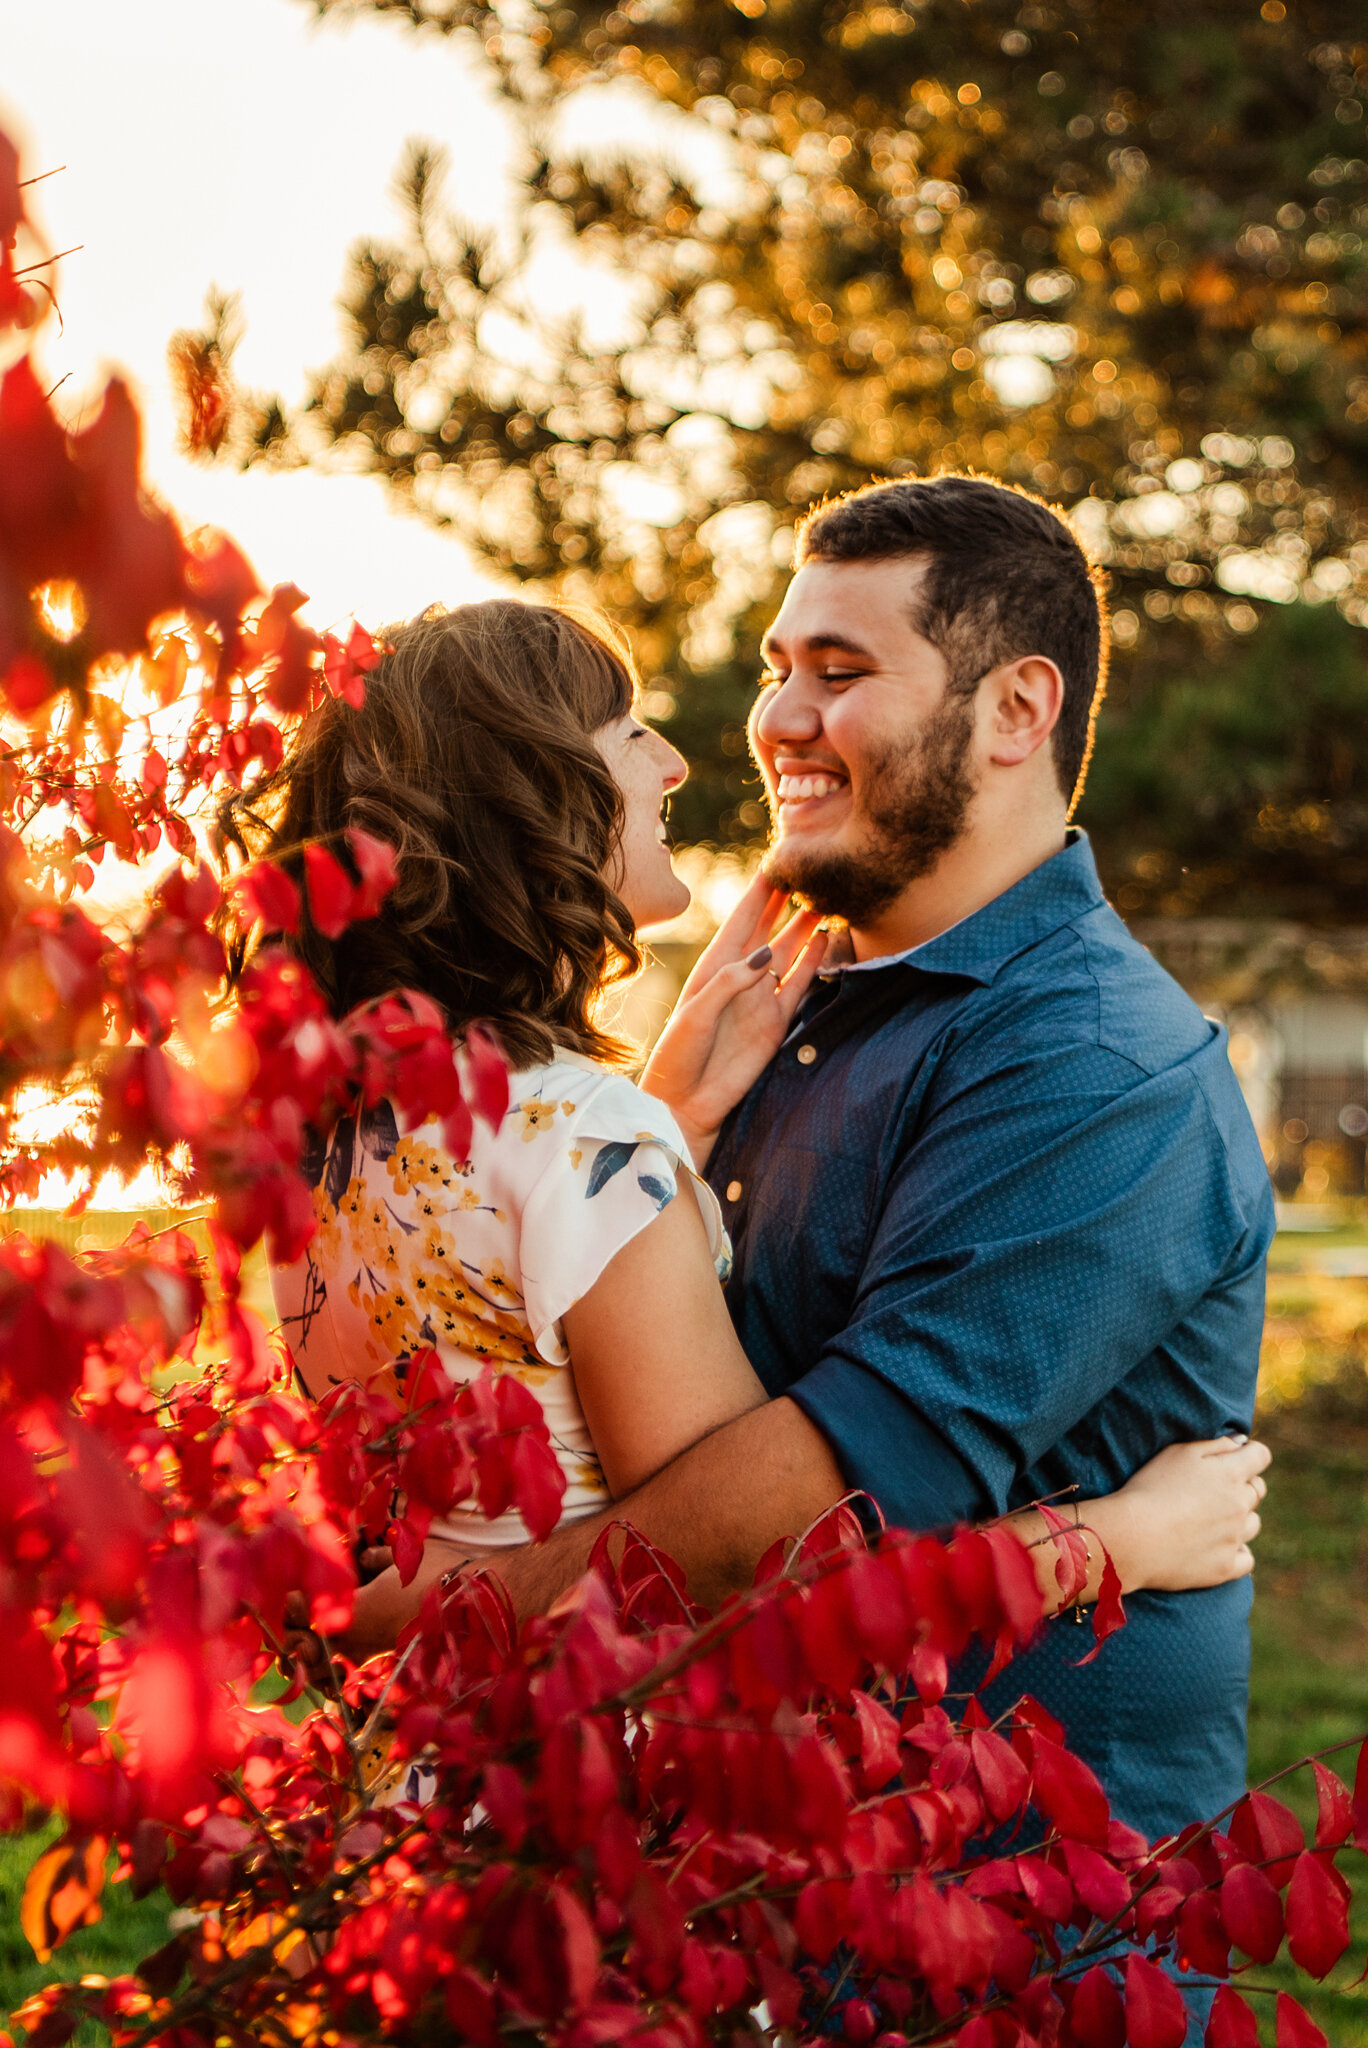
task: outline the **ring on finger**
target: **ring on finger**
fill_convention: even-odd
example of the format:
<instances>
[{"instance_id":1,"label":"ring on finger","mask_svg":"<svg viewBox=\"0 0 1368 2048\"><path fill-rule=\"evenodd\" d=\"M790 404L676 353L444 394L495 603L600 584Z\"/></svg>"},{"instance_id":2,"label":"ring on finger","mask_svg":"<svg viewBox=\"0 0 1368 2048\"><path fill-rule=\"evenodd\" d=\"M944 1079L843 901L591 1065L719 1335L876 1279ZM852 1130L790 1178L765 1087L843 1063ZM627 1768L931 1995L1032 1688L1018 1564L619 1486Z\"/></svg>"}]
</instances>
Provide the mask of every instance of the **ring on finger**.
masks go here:
<instances>
[{"instance_id":1,"label":"ring on finger","mask_svg":"<svg viewBox=\"0 0 1368 2048\"><path fill-rule=\"evenodd\" d=\"M782 977L778 971L771 968L768 971L776 983L776 987L780 985L782 981Z\"/></svg>"}]
</instances>

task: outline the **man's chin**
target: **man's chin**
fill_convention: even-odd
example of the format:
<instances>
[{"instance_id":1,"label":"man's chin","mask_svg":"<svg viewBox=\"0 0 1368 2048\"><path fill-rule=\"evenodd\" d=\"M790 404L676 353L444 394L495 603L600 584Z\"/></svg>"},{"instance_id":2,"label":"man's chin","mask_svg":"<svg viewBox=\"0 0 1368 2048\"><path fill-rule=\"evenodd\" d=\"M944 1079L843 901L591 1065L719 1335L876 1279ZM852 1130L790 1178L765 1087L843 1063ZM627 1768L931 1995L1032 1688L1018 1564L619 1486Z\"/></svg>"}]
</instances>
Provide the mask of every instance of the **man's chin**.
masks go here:
<instances>
[{"instance_id":1,"label":"man's chin","mask_svg":"<svg viewBox=\"0 0 1368 2048\"><path fill-rule=\"evenodd\" d=\"M839 917L856 925L892 902L901 891L904 879L886 858L867 848L852 850L830 842L825 845L802 844L784 835L770 846L762 864L762 871L775 887L783 890L819 916Z\"/></svg>"}]
</instances>

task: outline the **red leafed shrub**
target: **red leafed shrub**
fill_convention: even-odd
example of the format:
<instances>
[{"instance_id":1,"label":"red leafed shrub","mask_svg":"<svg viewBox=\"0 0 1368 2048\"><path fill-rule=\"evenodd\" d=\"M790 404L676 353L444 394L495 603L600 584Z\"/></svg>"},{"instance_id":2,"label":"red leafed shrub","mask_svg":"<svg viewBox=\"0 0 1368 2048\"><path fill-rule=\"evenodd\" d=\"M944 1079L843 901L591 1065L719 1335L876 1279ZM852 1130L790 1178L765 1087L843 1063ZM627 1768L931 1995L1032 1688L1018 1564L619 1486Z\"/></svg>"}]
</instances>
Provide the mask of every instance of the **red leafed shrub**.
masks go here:
<instances>
[{"instance_id":1,"label":"red leafed shrub","mask_svg":"<svg viewBox=\"0 0 1368 2048\"><path fill-rule=\"evenodd\" d=\"M765 1564L751 1593L712 1617L691 1608L674 1564L619 1530L557 1613L519 1629L493 1576L434 1593L399 1653L336 1674L330 1694L264 1699L293 1593L325 1636L350 1619L358 1545L386 1540L409 1571L432 1520L471 1498L490 1516L516 1503L536 1536L555 1525L563 1484L536 1401L511 1378L454 1390L433 1360L410 1373L404 1404L349 1386L312 1408L291 1392L287 1357L238 1296L241 1256L260 1241L291 1260L314 1228L300 1154L340 1110L387 1096L402 1123L438 1114L455 1154L508 1102L502 1063L478 1038L456 1054L427 998L396 994L338 1022L283 943L305 914L330 934L376 913L394 879L393 850L363 835L307 852L302 883L259 863L228 884L237 916L274 935L230 994L219 932L224 886L198 855L194 819L208 798L280 759L292 723L329 691L359 702L377 649L359 627L344 641L312 633L292 585L268 594L226 538L187 537L139 485L137 414L117 382L80 434L62 428L26 355L0 386L0 1196L31 1196L48 1168L70 1176L78 1207L103 1173L158 1165L186 1200L212 1204L208 1257L188 1231L135 1229L117 1250L76 1255L13 1233L0 1244L0 1825L58 1809L66 1831L33 1865L21 1922L40 1958L98 1915L106 1883L169 1890L181 1930L126 1977L47 1987L15 2016L37 2048L56 2048L89 2016L122 2043L321 2039L341 2044L547 2037L561 2048L688 2048L772 2031L854 2044L1177 2048L1185 2029L1174 1969L1220 1982L1208 2040L1222 2048L1254 2041L1251 2006L1224 1980L1280 1951L1323 1976L1348 1944L1340 1850L1368 1840L1368 1767L1353 1796L1323 1768L1315 1840L1266 1792L1154 1849L1110 1816L1102 1787L1031 1700L998 1721L945 1699L949 1664L976 1636L1006 1659L1039 1625L1035 1573L1007 1533L962 1531L950 1544L894 1533L868 1548L846 1510ZM0 332L29 331L37 303L13 259L24 204L14 152L0 136ZM101 916L94 877L105 860L156 865L135 918ZM1322 2038L1284 1994L1275 2017L1281 2043ZM43 1138L24 1120L36 1095L68 1104Z\"/></svg>"}]
</instances>

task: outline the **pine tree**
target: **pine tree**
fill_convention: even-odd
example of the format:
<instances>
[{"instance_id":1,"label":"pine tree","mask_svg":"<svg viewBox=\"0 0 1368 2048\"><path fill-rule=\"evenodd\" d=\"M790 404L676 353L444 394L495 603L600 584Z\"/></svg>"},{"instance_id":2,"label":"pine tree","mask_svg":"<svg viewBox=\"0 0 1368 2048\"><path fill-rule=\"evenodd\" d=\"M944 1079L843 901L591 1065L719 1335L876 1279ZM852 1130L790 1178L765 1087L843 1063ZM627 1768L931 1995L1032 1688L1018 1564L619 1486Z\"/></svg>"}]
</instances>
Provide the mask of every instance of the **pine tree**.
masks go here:
<instances>
[{"instance_id":1,"label":"pine tree","mask_svg":"<svg viewBox=\"0 0 1368 2048\"><path fill-rule=\"evenodd\" d=\"M880 476L971 465L1069 504L1112 573L1119 649L1099 748L1117 759L1104 781L1129 815L1125 736L1161 730L1173 677L1227 674L1275 599L1326 603L1368 622L1368 89L1368 32L1356 0L1050 0L906 0L626 0L619 7L443 0L310 0L320 14L371 9L482 41L529 160L520 238L499 249L444 216L437 163L421 151L408 164L409 232L400 244L359 248L343 295L351 336L297 418L245 409L238 451L283 461L342 449L513 577L600 603L624 621L675 712L666 725L698 765L679 809L689 836L750 837L761 822L739 745L759 625L773 604L793 520L814 497ZM636 291L633 330L610 348L528 305L527 268L547 220ZM655 146L558 147L554 116L572 94L607 84L654 100ZM1094 799L1081 814L1148 904L1146 823L1111 832ZM1256 873L1257 809L1240 813L1238 873ZM494 345L496 313L521 333L517 351ZM1356 753L1350 793L1368 794L1368 766ZM1196 908L1211 891L1193 878L1178 898Z\"/></svg>"}]
</instances>

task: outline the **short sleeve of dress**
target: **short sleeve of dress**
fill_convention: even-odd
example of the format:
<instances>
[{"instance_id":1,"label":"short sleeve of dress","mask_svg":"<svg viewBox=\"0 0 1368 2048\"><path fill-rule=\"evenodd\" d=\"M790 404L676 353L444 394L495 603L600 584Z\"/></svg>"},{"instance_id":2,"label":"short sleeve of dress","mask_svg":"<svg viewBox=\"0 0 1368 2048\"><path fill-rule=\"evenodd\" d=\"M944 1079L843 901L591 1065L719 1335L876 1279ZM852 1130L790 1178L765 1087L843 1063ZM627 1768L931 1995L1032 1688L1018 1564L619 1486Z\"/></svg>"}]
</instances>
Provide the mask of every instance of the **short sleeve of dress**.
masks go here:
<instances>
[{"instance_id":1,"label":"short sleeve of dress","mask_svg":"<svg viewBox=\"0 0 1368 2048\"><path fill-rule=\"evenodd\" d=\"M537 1351L551 1365L569 1362L559 1320L597 1281L615 1254L673 1200L683 1179L699 1204L718 1277L725 1278L730 1264L730 1247L716 1195L690 1166L684 1140L669 1110L623 1076L609 1073L595 1083L577 1106L560 1105L568 1113L547 1122L533 1115L529 1136L547 1156L526 1196L522 1216L520 1262L526 1315Z\"/></svg>"}]
</instances>

